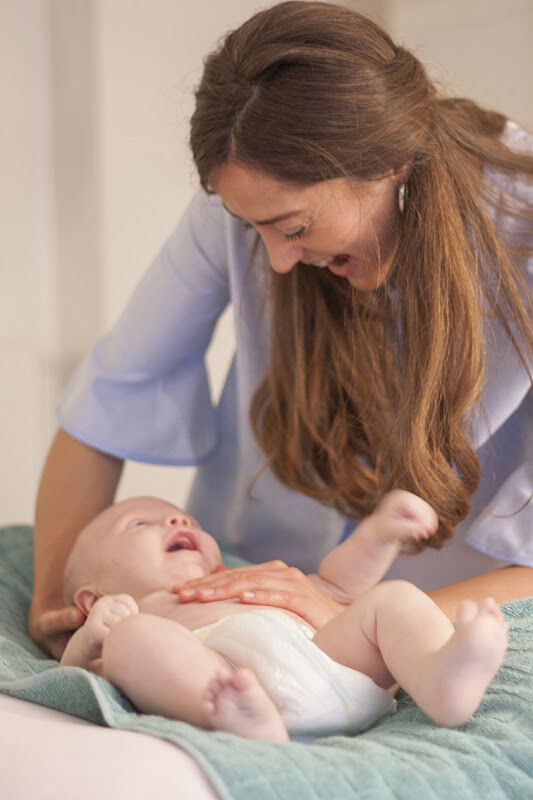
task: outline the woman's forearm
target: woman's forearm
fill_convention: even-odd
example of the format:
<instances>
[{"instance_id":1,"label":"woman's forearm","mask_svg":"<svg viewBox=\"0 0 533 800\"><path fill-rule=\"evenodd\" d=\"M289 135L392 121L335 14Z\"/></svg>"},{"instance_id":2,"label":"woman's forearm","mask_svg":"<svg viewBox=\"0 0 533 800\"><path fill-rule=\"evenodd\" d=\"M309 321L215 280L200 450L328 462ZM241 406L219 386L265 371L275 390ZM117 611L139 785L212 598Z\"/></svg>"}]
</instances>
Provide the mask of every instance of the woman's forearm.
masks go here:
<instances>
[{"instance_id":1,"label":"woman's forearm","mask_svg":"<svg viewBox=\"0 0 533 800\"><path fill-rule=\"evenodd\" d=\"M61 590L63 569L69 553L80 530L100 511L112 503L123 465L121 460L93 449L73 438L60 428L53 442L44 468L39 488L36 506L34 537L34 607L58 607L62 605Z\"/></svg>"},{"instance_id":2,"label":"woman's forearm","mask_svg":"<svg viewBox=\"0 0 533 800\"><path fill-rule=\"evenodd\" d=\"M455 622L458 606L462 600L472 600L478 602L488 596L492 596L498 604L501 604L533 595L533 568L515 566L492 571L439 589L428 592L428 594L436 604L451 620Z\"/></svg>"}]
</instances>

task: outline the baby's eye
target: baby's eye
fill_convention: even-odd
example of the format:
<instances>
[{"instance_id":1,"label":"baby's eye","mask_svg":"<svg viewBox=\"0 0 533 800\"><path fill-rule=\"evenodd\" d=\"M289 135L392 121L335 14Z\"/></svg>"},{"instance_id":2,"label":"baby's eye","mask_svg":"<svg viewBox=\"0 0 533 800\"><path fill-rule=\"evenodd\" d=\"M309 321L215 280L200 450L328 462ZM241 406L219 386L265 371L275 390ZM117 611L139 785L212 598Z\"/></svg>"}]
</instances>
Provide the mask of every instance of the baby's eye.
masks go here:
<instances>
[{"instance_id":1,"label":"baby's eye","mask_svg":"<svg viewBox=\"0 0 533 800\"><path fill-rule=\"evenodd\" d=\"M147 524L146 521L142 520L136 520L132 522L132 527L135 527Z\"/></svg>"}]
</instances>

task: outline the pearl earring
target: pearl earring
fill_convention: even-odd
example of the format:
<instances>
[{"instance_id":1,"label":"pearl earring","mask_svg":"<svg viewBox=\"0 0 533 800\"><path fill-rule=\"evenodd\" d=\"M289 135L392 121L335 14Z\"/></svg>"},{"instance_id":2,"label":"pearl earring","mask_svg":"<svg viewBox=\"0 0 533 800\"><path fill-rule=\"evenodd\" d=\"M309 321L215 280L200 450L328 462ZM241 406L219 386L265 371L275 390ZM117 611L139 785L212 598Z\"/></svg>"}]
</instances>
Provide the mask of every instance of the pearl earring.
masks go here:
<instances>
[{"instance_id":1,"label":"pearl earring","mask_svg":"<svg viewBox=\"0 0 533 800\"><path fill-rule=\"evenodd\" d=\"M398 197L398 204L400 213L404 214L405 208L406 187L406 183L402 183L399 188Z\"/></svg>"}]
</instances>

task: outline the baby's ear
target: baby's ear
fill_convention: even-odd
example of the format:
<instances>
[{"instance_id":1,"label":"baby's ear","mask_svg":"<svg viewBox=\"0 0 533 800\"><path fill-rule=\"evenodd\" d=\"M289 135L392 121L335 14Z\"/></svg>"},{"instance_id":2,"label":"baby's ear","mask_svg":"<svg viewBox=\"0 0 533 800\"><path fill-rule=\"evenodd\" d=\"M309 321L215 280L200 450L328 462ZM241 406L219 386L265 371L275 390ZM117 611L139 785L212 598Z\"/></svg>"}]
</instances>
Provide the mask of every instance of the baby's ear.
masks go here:
<instances>
[{"instance_id":1,"label":"baby's ear","mask_svg":"<svg viewBox=\"0 0 533 800\"><path fill-rule=\"evenodd\" d=\"M77 590L74 596L74 601L77 606L87 617L92 607L99 598L99 597L90 586L84 586Z\"/></svg>"}]
</instances>

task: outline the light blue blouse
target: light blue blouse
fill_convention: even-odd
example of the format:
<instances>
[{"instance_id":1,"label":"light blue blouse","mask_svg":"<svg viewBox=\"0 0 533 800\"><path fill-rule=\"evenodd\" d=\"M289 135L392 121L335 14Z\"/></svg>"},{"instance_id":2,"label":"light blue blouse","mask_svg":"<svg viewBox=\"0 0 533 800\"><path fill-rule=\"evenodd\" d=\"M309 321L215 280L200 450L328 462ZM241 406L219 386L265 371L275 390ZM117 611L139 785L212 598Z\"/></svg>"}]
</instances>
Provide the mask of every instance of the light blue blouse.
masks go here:
<instances>
[{"instance_id":1,"label":"light blue blouse","mask_svg":"<svg viewBox=\"0 0 533 800\"><path fill-rule=\"evenodd\" d=\"M186 508L220 541L254 562L278 557L309 572L315 570L321 560L355 525L332 509L283 486L269 470L263 472L248 495L248 485L264 460L249 428L249 402L267 367L269 334L268 305L263 303L267 270L266 252L262 245L256 258L260 263L243 281L255 230L246 228L225 211L218 196L209 197L199 189L138 286L120 319L109 333L99 340L72 377L57 407L59 425L73 437L117 457L156 464L199 466ZM517 515L501 521L493 516L511 513L527 501L533 486L533 400L527 374L498 324L487 330L487 375L483 398L489 427L479 412L473 419L473 441L481 457L483 479L473 498L472 511L459 528L467 545L499 562L533 566L533 501ZM237 348L217 407L212 402L204 357L219 315L231 301L233 308ZM514 196L533 198L527 184L486 171L486 177ZM509 122L504 133L513 147L533 150L533 138ZM533 263L522 264L533 284ZM488 461L490 433L494 452Z\"/></svg>"}]
</instances>

